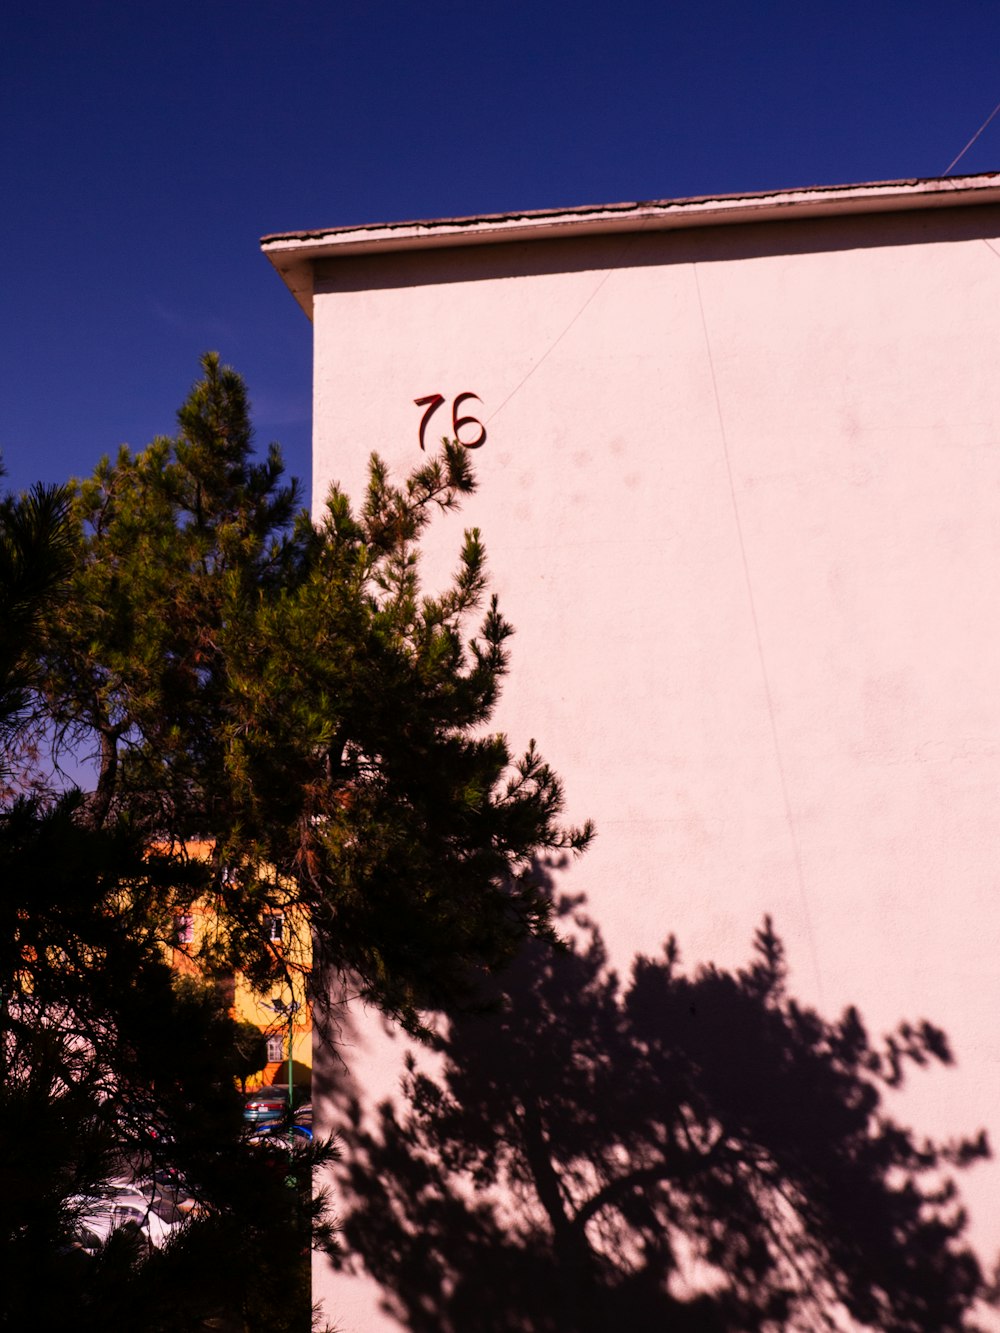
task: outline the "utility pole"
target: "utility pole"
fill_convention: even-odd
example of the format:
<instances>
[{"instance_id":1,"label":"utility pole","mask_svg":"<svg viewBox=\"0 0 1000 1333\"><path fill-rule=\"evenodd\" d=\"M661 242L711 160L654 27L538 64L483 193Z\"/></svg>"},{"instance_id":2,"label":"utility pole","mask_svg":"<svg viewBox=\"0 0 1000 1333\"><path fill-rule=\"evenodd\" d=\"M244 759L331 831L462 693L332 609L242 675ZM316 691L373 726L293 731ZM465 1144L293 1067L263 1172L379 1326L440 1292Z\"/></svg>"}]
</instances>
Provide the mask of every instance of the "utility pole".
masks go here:
<instances>
[{"instance_id":1,"label":"utility pole","mask_svg":"<svg viewBox=\"0 0 1000 1333\"><path fill-rule=\"evenodd\" d=\"M294 1132L292 1127L293 1103L293 1036L294 1016L300 1007L299 1003L293 999L286 1001L275 995L272 1000L271 1006L277 1014L284 1014L287 1018L288 1045L287 1054L287 1085L289 1128L288 1132L290 1146L294 1146Z\"/></svg>"}]
</instances>

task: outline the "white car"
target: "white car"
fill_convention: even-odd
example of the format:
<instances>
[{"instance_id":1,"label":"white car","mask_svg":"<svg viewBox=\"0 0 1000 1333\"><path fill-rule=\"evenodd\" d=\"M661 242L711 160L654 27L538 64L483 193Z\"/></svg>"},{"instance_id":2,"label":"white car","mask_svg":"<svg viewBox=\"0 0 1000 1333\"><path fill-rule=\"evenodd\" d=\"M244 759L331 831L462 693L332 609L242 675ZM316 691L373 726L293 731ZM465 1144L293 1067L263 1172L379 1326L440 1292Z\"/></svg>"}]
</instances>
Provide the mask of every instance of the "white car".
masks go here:
<instances>
[{"instance_id":1,"label":"white car","mask_svg":"<svg viewBox=\"0 0 1000 1333\"><path fill-rule=\"evenodd\" d=\"M173 1232L183 1225L183 1220L165 1221L156 1206L158 1197L152 1185L148 1196L134 1183L112 1182L105 1187L105 1198L77 1201L82 1205L77 1226L80 1248L92 1253L105 1243L114 1230L133 1225L148 1244L154 1248L161 1248Z\"/></svg>"}]
</instances>

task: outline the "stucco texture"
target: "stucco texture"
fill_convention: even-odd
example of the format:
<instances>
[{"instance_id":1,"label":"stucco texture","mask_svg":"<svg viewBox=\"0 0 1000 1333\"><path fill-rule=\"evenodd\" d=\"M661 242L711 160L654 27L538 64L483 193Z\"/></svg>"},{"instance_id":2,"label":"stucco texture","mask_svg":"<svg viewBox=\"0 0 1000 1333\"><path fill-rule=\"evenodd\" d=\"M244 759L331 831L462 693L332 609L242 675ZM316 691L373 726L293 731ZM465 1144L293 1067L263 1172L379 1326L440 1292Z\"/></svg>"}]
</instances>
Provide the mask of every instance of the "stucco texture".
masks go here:
<instances>
[{"instance_id":1,"label":"stucco texture","mask_svg":"<svg viewBox=\"0 0 1000 1333\"><path fill-rule=\"evenodd\" d=\"M474 456L480 487L459 516L434 524L425 571L431 587L447 575L465 525L482 529L502 607L517 629L498 725L522 748L532 736L565 780L569 819L594 818L598 840L562 881L585 895L619 966L676 933L685 959L740 965L766 912L787 944L796 994L831 1015L853 1002L878 1033L905 1017L928 1016L950 1035L957 1067L916 1077L900 1112L921 1130L947 1135L985 1127L1000 1141L1000 437L1000 214L993 207L833 218L362 257L321 264L316 278L314 488L318 502L333 478L358 496L373 448L400 473L419 461L417 397L445 395L429 439L447 431L450 399L472 391L488 438ZM1000 1246L999 1167L987 1163L964 1179L975 1239L987 1264ZM375 1037L359 1043L356 1076L377 1091L394 1087L396 1066ZM379 1328L372 1295L350 1295L341 1278L329 1309L346 1329Z\"/></svg>"}]
</instances>

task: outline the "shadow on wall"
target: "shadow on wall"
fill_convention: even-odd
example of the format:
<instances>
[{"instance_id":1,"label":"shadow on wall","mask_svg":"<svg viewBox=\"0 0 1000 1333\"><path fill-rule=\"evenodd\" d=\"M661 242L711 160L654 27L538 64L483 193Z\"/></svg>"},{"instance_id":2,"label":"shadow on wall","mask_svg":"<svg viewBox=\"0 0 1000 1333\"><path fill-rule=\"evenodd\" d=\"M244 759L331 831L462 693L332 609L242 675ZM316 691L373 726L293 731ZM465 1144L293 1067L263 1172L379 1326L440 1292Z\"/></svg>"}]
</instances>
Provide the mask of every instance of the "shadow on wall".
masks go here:
<instances>
[{"instance_id":1,"label":"shadow on wall","mask_svg":"<svg viewBox=\"0 0 1000 1333\"><path fill-rule=\"evenodd\" d=\"M962 1240L965 1222L950 1173L990 1154L985 1137L934 1145L890 1120L881 1104L883 1089L901 1084L907 1065L951 1060L944 1035L928 1024L903 1025L877 1049L853 1009L831 1024L787 995L782 945L766 920L745 970L683 972L673 940L658 958L637 957L626 985L611 972L597 928L565 902L561 914L575 941L563 954L533 946L497 983L489 1012L458 1018L440 1043L441 1073L433 1080L410 1064L403 1106L383 1105L370 1125L347 1102L340 1187L345 1264L361 1266L381 1284L386 1309L414 1333L606 1333L609 1329L685 1331L843 1329L848 1322L888 1333L971 1329L975 1302L990 1299L978 1262Z\"/></svg>"}]
</instances>

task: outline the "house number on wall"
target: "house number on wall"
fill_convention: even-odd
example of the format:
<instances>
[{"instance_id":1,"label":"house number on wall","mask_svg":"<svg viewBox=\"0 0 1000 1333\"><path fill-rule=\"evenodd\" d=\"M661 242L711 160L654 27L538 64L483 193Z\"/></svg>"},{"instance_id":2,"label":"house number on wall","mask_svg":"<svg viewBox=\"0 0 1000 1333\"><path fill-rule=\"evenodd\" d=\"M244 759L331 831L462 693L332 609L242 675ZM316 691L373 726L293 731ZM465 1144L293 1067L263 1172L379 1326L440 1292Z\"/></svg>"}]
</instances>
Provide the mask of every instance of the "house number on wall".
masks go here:
<instances>
[{"instance_id":1,"label":"house number on wall","mask_svg":"<svg viewBox=\"0 0 1000 1333\"><path fill-rule=\"evenodd\" d=\"M467 449L479 448L485 443L487 436L486 428L481 421L470 415L459 415L460 406L469 400L482 401L477 394L470 392L462 392L455 397L452 403L452 437ZM414 400L415 405L427 406L420 423L418 435L421 450L425 450L425 432L431 417L446 399L441 393L434 393ZM476 427L479 433L475 438L463 438L461 433L463 428Z\"/></svg>"}]
</instances>

